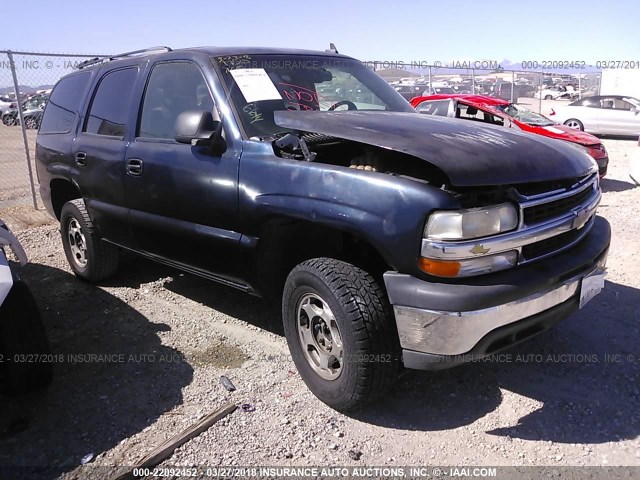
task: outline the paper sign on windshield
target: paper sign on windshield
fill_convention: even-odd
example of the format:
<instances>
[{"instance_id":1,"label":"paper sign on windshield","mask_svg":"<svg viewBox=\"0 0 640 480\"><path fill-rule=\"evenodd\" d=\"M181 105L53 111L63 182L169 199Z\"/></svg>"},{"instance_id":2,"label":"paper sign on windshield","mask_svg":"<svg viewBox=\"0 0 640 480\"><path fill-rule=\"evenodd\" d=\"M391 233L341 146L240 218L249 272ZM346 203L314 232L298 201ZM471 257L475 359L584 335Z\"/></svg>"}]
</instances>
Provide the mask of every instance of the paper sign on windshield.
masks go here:
<instances>
[{"instance_id":1,"label":"paper sign on windshield","mask_svg":"<svg viewBox=\"0 0 640 480\"><path fill-rule=\"evenodd\" d=\"M244 69L235 69L230 72L241 91L247 103L256 101L281 99L282 97L266 72L263 68L248 68Z\"/></svg>"},{"instance_id":2,"label":"paper sign on windshield","mask_svg":"<svg viewBox=\"0 0 640 480\"><path fill-rule=\"evenodd\" d=\"M546 130L553 133L558 134L564 134L567 133L562 130L554 127L542 127Z\"/></svg>"}]
</instances>

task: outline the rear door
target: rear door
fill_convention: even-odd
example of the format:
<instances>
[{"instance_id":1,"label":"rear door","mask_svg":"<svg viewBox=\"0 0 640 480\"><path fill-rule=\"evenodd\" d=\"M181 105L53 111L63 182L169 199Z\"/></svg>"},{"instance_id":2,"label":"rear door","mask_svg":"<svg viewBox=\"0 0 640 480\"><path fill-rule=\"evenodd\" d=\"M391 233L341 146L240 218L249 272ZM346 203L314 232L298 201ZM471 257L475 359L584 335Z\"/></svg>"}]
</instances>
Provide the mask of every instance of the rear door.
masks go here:
<instances>
[{"instance_id":1,"label":"rear door","mask_svg":"<svg viewBox=\"0 0 640 480\"><path fill-rule=\"evenodd\" d=\"M198 64L185 60L160 61L151 67L143 95L135 137L126 151L126 192L133 232L138 249L152 256L205 275L210 274L222 281L228 280L234 282L241 277L240 236L237 232L239 155L230 144L226 153L220 156L213 156L206 147L198 147L175 142L175 121L179 114L186 111L212 111L215 107L209 87Z\"/></svg>"},{"instance_id":2,"label":"rear door","mask_svg":"<svg viewBox=\"0 0 640 480\"><path fill-rule=\"evenodd\" d=\"M80 130L72 145L71 155L78 172L78 181L92 219L103 238L127 246L131 246L131 240L124 187L124 156L128 140L127 135L129 113L131 108L134 88L138 78L138 67L136 63L105 72L99 79L90 99L85 116L81 119Z\"/></svg>"}]
</instances>

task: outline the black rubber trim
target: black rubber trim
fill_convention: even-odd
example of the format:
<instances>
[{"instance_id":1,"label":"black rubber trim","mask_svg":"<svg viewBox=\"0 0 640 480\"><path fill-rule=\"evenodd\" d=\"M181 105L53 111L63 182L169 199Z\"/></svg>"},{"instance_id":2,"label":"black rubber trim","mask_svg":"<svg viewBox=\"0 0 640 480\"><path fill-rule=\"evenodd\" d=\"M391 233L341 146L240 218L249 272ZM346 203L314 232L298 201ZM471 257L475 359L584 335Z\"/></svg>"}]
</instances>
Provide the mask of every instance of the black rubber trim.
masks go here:
<instances>
[{"instance_id":1,"label":"black rubber trim","mask_svg":"<svg viewBox=\"0 0 640 480\"><path fill-rule=\"evenodd\" d=\"M551 328L577 310L579 305L578 295L548 310L516 322L498 328L485 335L468 353L457 355L442 355L425 353L408 350L403 350L402 357L405 368L425 370L441 370L451 368L469 362L478 360L506 349L531 338Z\"/></svg>"},{"instance_id":2,"label":"black rubber trim","mask_svg":"<svg viewBox=\"0 0 640 480\"><path fill-rule=\"evenodd\" d=\"M431 310L451 312L480 310L512 302L545 290L549 290L565 281L588 271L607 253L610 243L611 231L609 223L603 217L596 217L590 232L577 245L566 251L536 262L493 274L473 277L452 281L436 279L429 281L419 279L413 276L396 273L385 273L384 278L390 302L395 305Z\"/></svg>"}]
</instances>

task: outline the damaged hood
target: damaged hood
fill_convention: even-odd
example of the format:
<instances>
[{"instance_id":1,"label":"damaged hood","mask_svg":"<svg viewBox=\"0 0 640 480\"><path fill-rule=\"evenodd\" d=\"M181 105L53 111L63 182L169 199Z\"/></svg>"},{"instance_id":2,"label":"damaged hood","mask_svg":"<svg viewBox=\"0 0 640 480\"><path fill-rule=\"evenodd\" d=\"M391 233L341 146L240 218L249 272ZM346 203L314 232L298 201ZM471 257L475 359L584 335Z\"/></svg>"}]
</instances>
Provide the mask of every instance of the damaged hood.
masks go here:
<instances>
[{"instance_id":1,"label":"damaged hood","mask_svg":"<svg viewBox=\"0 0 640 480\"><path fill-rule=\"evenodd\" d=\"M276 111L274 118L276 124L284 128L327 135L405 153L426 161L442 170L454 186L483 186L548 181L583 176L598 168L588 154L565 142L513 131L507 128L416 113L373 111L346 111L342 112L310 111Z\"/></svg>"}]
</instances>

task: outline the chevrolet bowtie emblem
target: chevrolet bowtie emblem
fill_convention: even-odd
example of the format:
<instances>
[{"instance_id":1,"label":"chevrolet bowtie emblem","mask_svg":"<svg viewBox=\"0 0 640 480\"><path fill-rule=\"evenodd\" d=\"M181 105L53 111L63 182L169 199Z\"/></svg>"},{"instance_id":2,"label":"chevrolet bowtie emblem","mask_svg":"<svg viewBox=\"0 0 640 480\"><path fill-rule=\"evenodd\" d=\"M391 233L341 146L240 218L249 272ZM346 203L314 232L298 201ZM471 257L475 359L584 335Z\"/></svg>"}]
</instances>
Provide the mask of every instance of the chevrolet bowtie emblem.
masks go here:
<instances>
[{"instance_id":1,"label":"chevrolet bowtie emblem","mask_svg":"<svg viewBox=\"0 0 640 480\"><path fill-rule=\"evenodd\" d=\"M478 244L473 247L473 248L469 250L469 252L475 255L485 254L489 252L491 248L484 248L482 244Z\"/></svg>"}]
</instances>

